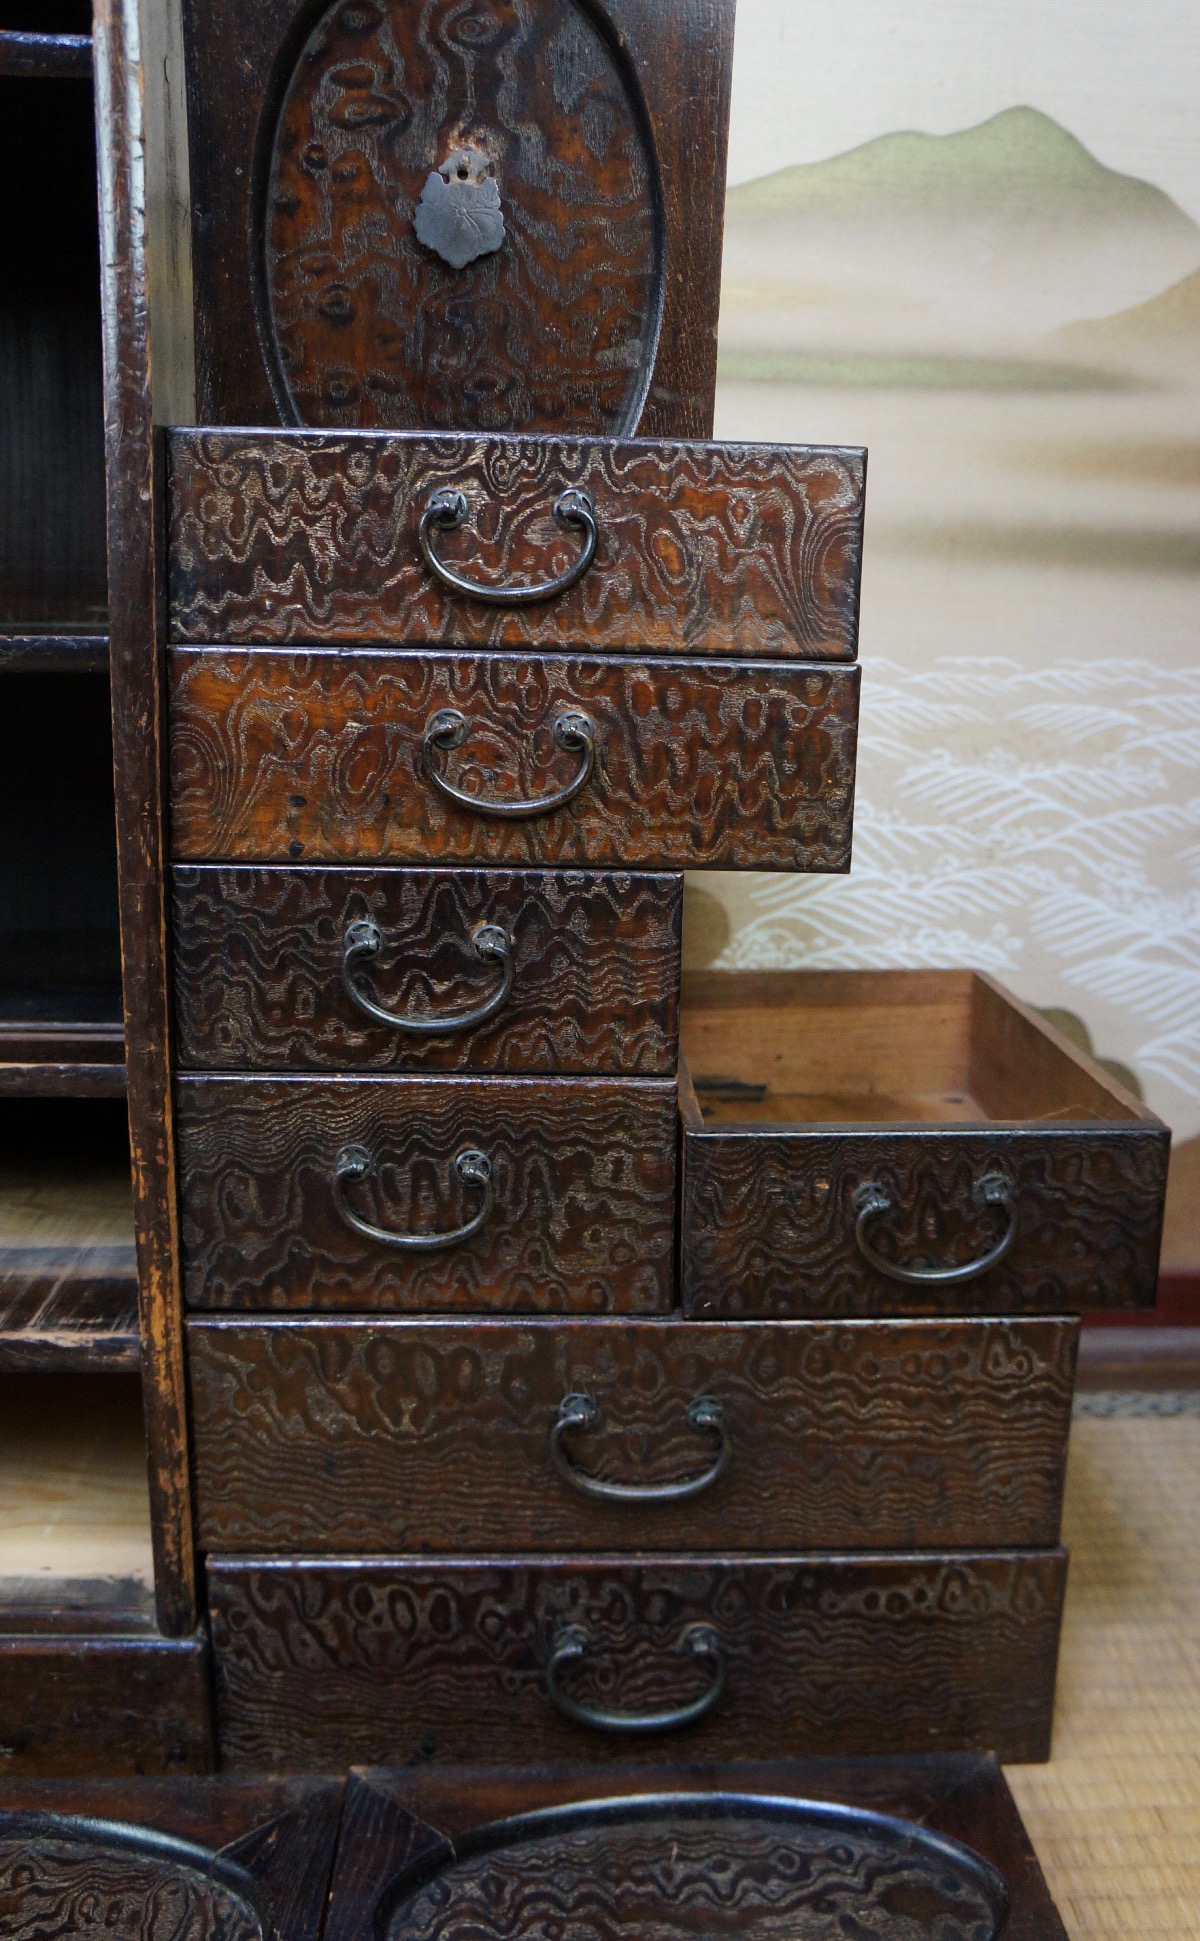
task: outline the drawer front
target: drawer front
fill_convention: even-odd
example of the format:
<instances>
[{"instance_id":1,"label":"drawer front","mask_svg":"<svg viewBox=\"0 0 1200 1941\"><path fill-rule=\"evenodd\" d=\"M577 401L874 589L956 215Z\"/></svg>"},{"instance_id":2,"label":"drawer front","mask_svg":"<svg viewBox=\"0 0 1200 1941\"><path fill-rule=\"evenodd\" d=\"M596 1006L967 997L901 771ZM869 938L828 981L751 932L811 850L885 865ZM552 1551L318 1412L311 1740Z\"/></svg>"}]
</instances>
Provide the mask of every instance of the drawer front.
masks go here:
<instances>
[{"instance_id":1,"label":"drawer front","mask_svg":"<svg viewBox=\"0 0 1200 1941\"><path fill-rule=\"evenodd\" d=\"M660 1080L409 1078L343 1080L184 1077L177 1083L177 1126L185 1300L194 1307L649 1312L669 1309L673 1296L675 1149L674 1086ZM438 1238L437 1250L396 1246L392 1238Z\"/></svg>"},{"instance_id":2,"label":"drawer front","mask_svg":"<svg viewBox=\"0 0 1200 1941\"><path fill-rule=\"evenodd\" d=\"M187 1327L200 1542L210 1550L475 1554L616 1549L742 1551L1038 1545L1057 1541L1078 1324L1050 1321L710 1324L682 1322L241 1322L191 1321Z\"/></svg>"},{"instance_id":3,"label":"drawer front","mask_svg":"<svg viewBox=\"0 0 1200 1941\"><path fill-rule=\"evenodd\" d=\"M683 1132L682 1301L693 1316L822 1316L872 1314L1068 1312L1143 1304L1154 1296L1167 1145L1160 1128L1132 1124L1094 1129L1039 1127L958 1132L942 1127L874 1133ZM1006 1236L1010 1221L1016 1231L1011 1247L996 1266L955 1282L900 1283L872 1264L861 1245L902 1268L924 1270L983 1262ZM985 1205L982 1184L991 1176L1007 1181L1012 1205ZM871 1186L880 1210L863 1212Z\"/></svg>"},{"instance_id":4,"label":"drawer front","mask_svg":"<svg viewBox=\"0 0 1200 1941\"><path fill-rule=\"evenodd\" d=\"M471 1070L648 1075L674 1073L677 1057L682 881L678 875L258 868L180 865L172 873L177 1056L182 1068ZM394 1015L395 1024L373 1017L371 1007Z\"/></svg>"},{"instance_id":5,"label":"drawer front","mask_svg":"<svg viewBox=\"0 0 1200 1941\"><path fill-rule=\"evenodd\" d=\"M225 1769L320 1770L352 1763L399 1765L430 1759L479 1762L658 1755L677 1745L693 1759L992 1750L1011 1762L1047 1757L1066 1557L1062 1550L927 1557L806 1557L787 1559L508 1561L492 1563L213 1561L208 1570L221 1765ZM692 1708L691 1724L642 1736L589 1724L561 1708L660 1718Z\"/></svg>"},{"instance_id":6,"label":"drawer front","mask_svg":"<svg viewBox=\"0 0 1200 1941\"><path fill-rule=\"evenodd\" d=\"M235 652L179 649L170 656L172 833L175 855L182 860L441 861L739 867L840 871L849 868L859 669L778 664L459 657L444 653Z\"/></svg>"},{"instance_id":7,"label":"drawer front","mask_svg":"<svg viewBox=\"0 0 1200 1941\"><path fill-rule=\"evenodd\" d=\"M590 441L504 437L180 431L171 438L170 624L173 641L198 643L331 642L571 649L584 639L598 651L853 659L856 649L865 467L863 452L783 446ZM438 493L463 495L458 525L427 525L422 551L421 519ZM570 580L591 549L588 532L560 507L565 493L589 500L597 532L591 564ZM505 590L551 587L566 580L564 591L531 605L501 599ZM438 574L442 571L501 595L499 605L464 596Z\"/></svg>"}]
</instances>

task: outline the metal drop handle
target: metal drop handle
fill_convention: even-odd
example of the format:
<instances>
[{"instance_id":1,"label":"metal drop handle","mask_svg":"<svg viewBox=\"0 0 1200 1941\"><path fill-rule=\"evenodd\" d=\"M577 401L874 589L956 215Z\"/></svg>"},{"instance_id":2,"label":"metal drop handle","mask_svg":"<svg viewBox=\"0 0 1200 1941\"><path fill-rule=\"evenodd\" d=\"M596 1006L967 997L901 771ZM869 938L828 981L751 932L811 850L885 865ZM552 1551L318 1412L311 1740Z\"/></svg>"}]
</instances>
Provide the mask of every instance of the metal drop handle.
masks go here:
<instances>
[{"instance_id":1,"label":"metal drop handle","mask_svg":"<svg viewBox=\"0 0 1200 1941\"><path fill-rule=\"evenodd\" d=\"M706 1623L689 1624L678 1641L677 1652L712 1666L712 1678L707 1688L697 1699L676 1708L648 1714L618 1712L591 1707L571 1697L562 1686L563 1673L583 1660L592 1644L588 1632L579 1626L566 1626L556 1637L546 1673L546 1682L551 1699L558 1709L573 1721L603 1732L633 1736L666 1732L696 1723L714 1708L723 1693L726 1674L726 1658L715 1629Z\"/></svg>"},{"instance_id":2,"label":"metal drop handle","mask_svg":"<svg viewBox=\"0 0 1200 1941\"><path fill-rule=\"evenodd\" d=\"M405 1035L428 1037L472 1030L498 1014L512 993L514 973L513 940L505 930L495 925L481 924L472 932L470 941L473 952L483 962L497 962L501 967L501 981L494 993L474 1007L456 1012L418 1016L392 1012L380 1005L358 979L361 966L377 957L383 945L383 932L371 919L354 920L345 931L340 977L343 990L358 1009L373 1022Z\"/></svg>"},{"instance_id":3,"label":"metal drop handle","mask_svg":"<svg viewBox=\"0 0 1200 1941\"><path fill-rule=\"evenodd\" d=\"M554 793L538 798L510 801L477 797L455 787L437 767L436 751L458 749L466 739L470 723L457 709L445 708L434 713L426 724L421 747L421 766L426 779L454 806L479 815L508 820L526 820L554 813L569 804L591 779L595 764L595 735L591 720L583 711L566 710L555 719L552 733L557 746L565 750L582 750L583 756L579 771L572 781Z\"/></svg>"},{"instance_id":4,"label":"metal drop handle","mask_svg":"<svg viewBox=\"0 0 1200 1941\"><path fill-rule=\"evenodd\" d=\"M482 1194L481 1204L475 1214L457 1229L432 1233L399 1232L376 1226L360 1217L348 1202L346 1187L370 1177L374 1163L365 1148L350 1145L340 1151L335 1162L332 1184L336 1208L345 1225L364 1238L396 1250L427 1253L455 1247L468 1241L484 1226L494 1208L491 1166L485 1154L475 1149L461 1151L453 1162L453 1171L465 1186L478 1188Z\"/></svg>"},{"instance_id":5,"label":"metal drop handle","mask_svg":"<svg viewBox=\"0 0 1200 1941\"><path fill-rule=\"evenodd\" d=\"M476 581L462 575L439 558L433 546L433 532L454 530L465 524L469 510L467 496L459 488L447 487L434 490L421 515L418 526L418 545L428 568L449 591L484 604L523 607L542 603L560 596L574 586L593 565L598 545L598 529L593 502L587 493L574 487L563 492L554 502L553 515L560 528L582 530L585 540L581 553L569 568L551 580L532 585L510 585Z\"/></svg>"},{"instance_id":6,"label":"metal drop handle","mask_svg":"<svg viewBox=\"0 0 1200 1941\"><path fill-rule=\"evenodd\" d=\"M711 1488L727 1470L732 1452L723 1408L716 1398L706 1395L695 1398L686 1409L686 1421L699 1433L717 1437L717 1453L707 1468L691 1476L672 1482L655 1484L614 1483L593 1475L574 1464L564 1443L570 1433L594 1430L600 1424L601 1412L594 1398L585 1392L566 1395L559 1406L550 1434L551 1455L559 1475L576 1490L592 1499L636 1505L663 1504L687 1500Z\"/></svg>"},{"instance_id":7,"label":"metal drop handle","mask_svg":"<svg viewBox=\"0 0 1200 1941\"><path fill-rule=\"evenodd\" d=\"M1003 1229L998 1239L985 1253L962 1265L936 1268L906 1267L879 1255L868 1237L868 1227L893 1211L893 1202L881 1184L871 1181L860 1185L852 1199L856 1213L855 1240L861 1255L874 1270L899 1283L916 1287L960 1285L981 1276L1002 1262L1012 1248L1017 1232L1017 1218L1011 1182L1001 1173L984 1174L972 1187L972 1201L981 1210L1000 1208L1004 1214Z\"/></svg>"}]
</instances>

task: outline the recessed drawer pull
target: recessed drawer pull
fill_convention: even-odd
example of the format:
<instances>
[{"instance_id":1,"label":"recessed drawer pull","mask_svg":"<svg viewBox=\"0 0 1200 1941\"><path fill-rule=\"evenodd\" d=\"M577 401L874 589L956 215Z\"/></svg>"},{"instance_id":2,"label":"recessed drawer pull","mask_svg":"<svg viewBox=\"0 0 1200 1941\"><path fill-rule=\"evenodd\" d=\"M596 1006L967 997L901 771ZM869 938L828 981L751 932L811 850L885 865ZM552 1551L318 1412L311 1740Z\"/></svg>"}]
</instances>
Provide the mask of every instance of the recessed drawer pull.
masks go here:
<instances>
[{"instance_id":1,"label":"recessed drawer pull","mask_svg":"<svg viewBox=\"0 0 1200 1941\"><path fill-rule=\"evenodd\" d=\"M471 932L471 948L480 960L500 963L502 974L499 986L487 999L471 1009L439 1015L414 1016L390 1012L379 1004L355 977L360 965L378 956L383 944L383 932L370 918L351 921L345 932L340 982L348 997L370 1020L399 1033L427 1037L472 1030L496 1015L512 993L514 971L512 938L502 927L481 923Z\"/></svg>"},{"instance_id":2,"label":"recessed drawer pull","mask_svg":"<svg viewBox=\"0 0 1200 1941\"><path fill-rule=\"evenodd\" d=\"M907 1267L887 1259L875 1250L867 1235L868 1225L892 1211L892 1200L879 1182L864 1182L855 1192L852 1203L856 1212L855 1240L861 1254L872 1268L894 1281L913 1286L949 1286L965 1283L984 1274L999 1264L1008 1254L1016 1237L1017 1221L1011 1182L1001 1173L983 1175L973 1186L971 1198L980 1210L1003 1209L1004 1223L1000 1236L986 1253L962 1265L936 1268Z\"/></svg>"},{"instance_id":3,"label":"recessed drawer pull","mask_svg":"<svg viewBox=\"0 0 1200 1941\"><path fill-rule=\"evenodd\" d=\"M490 1162L482 1152L472 1149L461 1151L453 1161L453 1170L464 1185L476 1187L482 1192L482 1201L476 1213L463 1225L455 1229L430 1234L398 1232L376 1226L361 1218L350 1205L346 1195L347 1185L367 1179L374 1168L371 1156L363 1147L350 1146L339 1152L334 1167L333 1190L336 1207L343 1222L355 1232L376 1243L395 1249L416 1252L432 1252L460 1245L474 1236L489 1218L494 1206Z\"/></svg>"},{"instance_id":4,"label":"recessed drawer pull","mask_svg":"<svg viewBox=\"0 0 1200 1941\"><path fill-rule=\"evenodd\" d=\"M567 1434L595 1429L600 1423L600 1409L591 1394L577 1393L566 1396L559 1406L550 1435L551 1454L558 1473L574 1488L592 1499L641 1505L676 1502L698 1495L713 1486L726 1471L732 1454L723 1407L713 1396L695 1397L686 1410L687 1423L699 1432L717 1437L718 1450L711 1464L699 1473L674 1482L658 1484L631 1484L607 1481L575 1466L564 1444Z\"/></svg>"},{"instance_id":5,"label":"recessed drawer pull","mask_svg":"<svg viewBox=\"0 0 1200 1941\"><path fill-rule=\"evenodd\" d=\"M593 774L595 759L594 725L583 711L568 710L557 716L552 730L555 743L564 750L583 750L583 758L578 774L564 788L543 797L509 802L476 797L455 787L438 769L435 751L458 749L468 736L469 723L457 709L439 709L428 721L422 738L421 759L424 774L440 793L455 806L480 815L509 820L526 820L550 814L566 806L582 790Z\"/></svg>"},{"instance_id":6,"label":"recessed drawer pull","mask_svg":"<svg viewBox=\"0 0 1200 1941\"><path fill-rule=\"evenodd\" d=\"M585 537L582 552L569 568L551 580L532 585L511 585L477 582L457 572L440 559L434 549L432 537L435 530L452 531L465 524L469 509L467 497L460 489L449 487L433 491L418 524L418 543L427 567L449 591L489 605L526 607L552 600L572 588L593 565L599 540L593 502L588 494L578 489L566 489L554 502L553 515L560 528L582 530Z\"/></svg>"},{"instance_id":7,"label":"recessed drawer pull","mask_svg":"<svg viewBox=\"0 0 1200 1941\"><path fill-rule=\"evenodd\" d=\"M546 1674L547 1688L556 1707L573 1721L605 1732L630 1735L651 1734L685 1727L702 1719L717 1704L725 1684L726 1660L718 1637L712 1626L698 1622L685 1628L676 1647L680 1654L710 1664L713 1674L708 1688L694 1701L670 1710L646 1714L614 1712L588 1706L571 1697L562 1687L562 1673L583 1660L592 1643L588 1633L580 1626L566 1626L556 1638Z\"/></svg>"},{"instance_id":8,"label":"recessed drawer pull","mask_svg":"<svg viewBox=\"0 0 1200 1941\"><path fill-rule=\"evenodd\" d=\"M438 769L435 750L456 750L465 741L470 727L465 717L456 709L447 708L438 711L428 720L422 739L421 758L424 775L444 797L456 806L480 815L509 820L527 820L556 812L571 802L592 777L595 761L594 725L583 711L563 711L554 721L553 736L557 745L564 750L583 750L583 759L575 779L559 790L543 797L509 802L476 797L455 787Z\"/></svg>"}]
</instances>

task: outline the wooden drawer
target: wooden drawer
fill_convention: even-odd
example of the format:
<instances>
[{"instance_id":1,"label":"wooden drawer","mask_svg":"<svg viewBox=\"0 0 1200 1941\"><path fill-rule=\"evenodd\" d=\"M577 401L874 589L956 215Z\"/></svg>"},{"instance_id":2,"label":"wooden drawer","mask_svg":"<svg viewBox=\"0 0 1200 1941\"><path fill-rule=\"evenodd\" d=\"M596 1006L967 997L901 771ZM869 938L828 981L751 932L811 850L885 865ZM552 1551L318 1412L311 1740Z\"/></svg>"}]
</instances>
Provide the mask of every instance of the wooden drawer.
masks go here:
<instances>
[{"instance_id":1,"label":"wooden drawer","mask_svg":"<svg viewBox=\"0 0 1200 1941\"><path fill-rule=\"evenodd\" d=\"M1046 1320L710 1324L706 1323L561 1321L190 1321L188 1335L199 1537L209 1550L475 1554L606 1549L740 1551L1041 1545L1057 1541L1078 1323Z\"/></svg>"},{"instance_id":2,"label":"wooden drawer","mask_svg":"<svg viewBox=\"0 0 1200 1941\"><path fill-rule=\"evenodd\" d=\"M1011 1761L1044 1759L1048 1750L1066 1555L1055 1550L945 1556L810 1556L792 1558L513 1560L491 1562L212 1560L208 1572L222 1769L320 1770L362 1762L546 1760L659 1753L678 1743L695 1759L988 1749ZM567 1715L550 1695L549 1677L567 1703L643 1718L708 1707L687 1729L642 1734L600 1729Z\"/></svg>"},{"instance_id":3,"label":"wooden drawer","mask_svg":"<svg viewBox=\"0 0 1200 1941\"><path fill-rule=\"evenodd\" d=\"M676 1070L682 882L680 875L525 871L295 869L179 865L172 873L172 905L178 1064L196 1069L435 1069L648 1075ZM368 1003L396 1015L396 1025L371 1018Z\"/></svg>"},{"instance_id":4,"label":"wooden drawer","mask_svg":"<svg viewBox=\"0 0 1200 1941\"><path fill-rule=\"evenodd\" d=\"M495 862L842 871L849 868L859 669L790 663L683 662L368 652L176 650L170 656L172 837L176 858L189 860Z\"/></svg>"},{"instance_id":5,"label":"wooden drawer","mask_svg":"<svg viewBox=\"0 0 1200 1941\"><path fill-rule=\"evenodd\" d=\"M865 470L864 452L783 446L360 433L178 431L171 435L170 630L174 641L215 644L322 642L570 649L585 641L597 651L852 660L856 652ZM431 525L428 511L458 494L463 517L456 526ZM567 581L591 551L591 565L558 595L529 603L519 595ZM569 508L582 493L594 518L594 553L584 524L571 524ZM490 590L489 601L464 596L438 574L442 571Z\"/></svg>"},{"instance_id":6,"label":"wooden drawer","mask_svg":"<svg viewBox=\"0 0 1200 1941\"><path fill-rule=\"evenodd\" d=\"M696 1316L1061 1312L1153 1304L1170 1134L1162 1124L1104 1071L989 979L970 972L798 973L703 974L684 981L680 1099L683 1124L682 1301Z\"/></svg>"},{"instance_id":7,"label":"wooden drawer","mask_svg":"<svg viewBox=\"0 0 1200 1941\"><path fill-rule=\"evenodd\" d=\"M656 1312L672 1305L675 1226L675 1087L661 1080L390 1077L385 1079L182 1078L176 1087L184 1298L192 1307ZM437 1250L413 1250L361 1233L355 1220L394 1236L443 1237Z\"/></svg>"}]
</instances>

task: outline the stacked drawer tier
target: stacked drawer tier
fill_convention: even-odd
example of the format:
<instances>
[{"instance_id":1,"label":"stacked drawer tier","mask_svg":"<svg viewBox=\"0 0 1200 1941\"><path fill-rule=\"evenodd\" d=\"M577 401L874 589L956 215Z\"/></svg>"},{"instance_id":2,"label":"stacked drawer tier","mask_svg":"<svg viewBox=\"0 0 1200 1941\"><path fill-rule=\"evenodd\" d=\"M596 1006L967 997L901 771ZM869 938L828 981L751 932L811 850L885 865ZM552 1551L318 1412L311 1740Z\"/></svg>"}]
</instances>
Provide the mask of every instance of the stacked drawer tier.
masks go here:
<instances>
[{"instance_id":1,"label":"stacked drawer tier","mask_svg":"<svg viewBox=\"0 0 1200 1941\"><path fill-rule=\"evenodd\" d=\"M775 448L358 434L194 433L172 440L170 726L181 1212L199 1535L206 1552L223 1760L233 1766L627 1751L687 1727L698 1756L993 1746L1015 1759L1046 1754L1065 1564L1057 1539L1077 1329L1070 1311L1096 1296L1101 1177L1141 1179L1140 1238L1104 1281L1112 1302L1140 1298L1153 1232L1158 1133L1107 1094L1024 1091L1003 1126L985 1075L1014 1054L1002 1003L978 1003L971 1073L919 1082L920 1109L846 1105L855 1070L920 1039L962 999L900 994L884 1021L846 978L831 1009L810 986L749 1018L694 989L680 1012L681 869L702 866L841 871L850 864L863 455Z\"/></svg>"}]
</instances>

